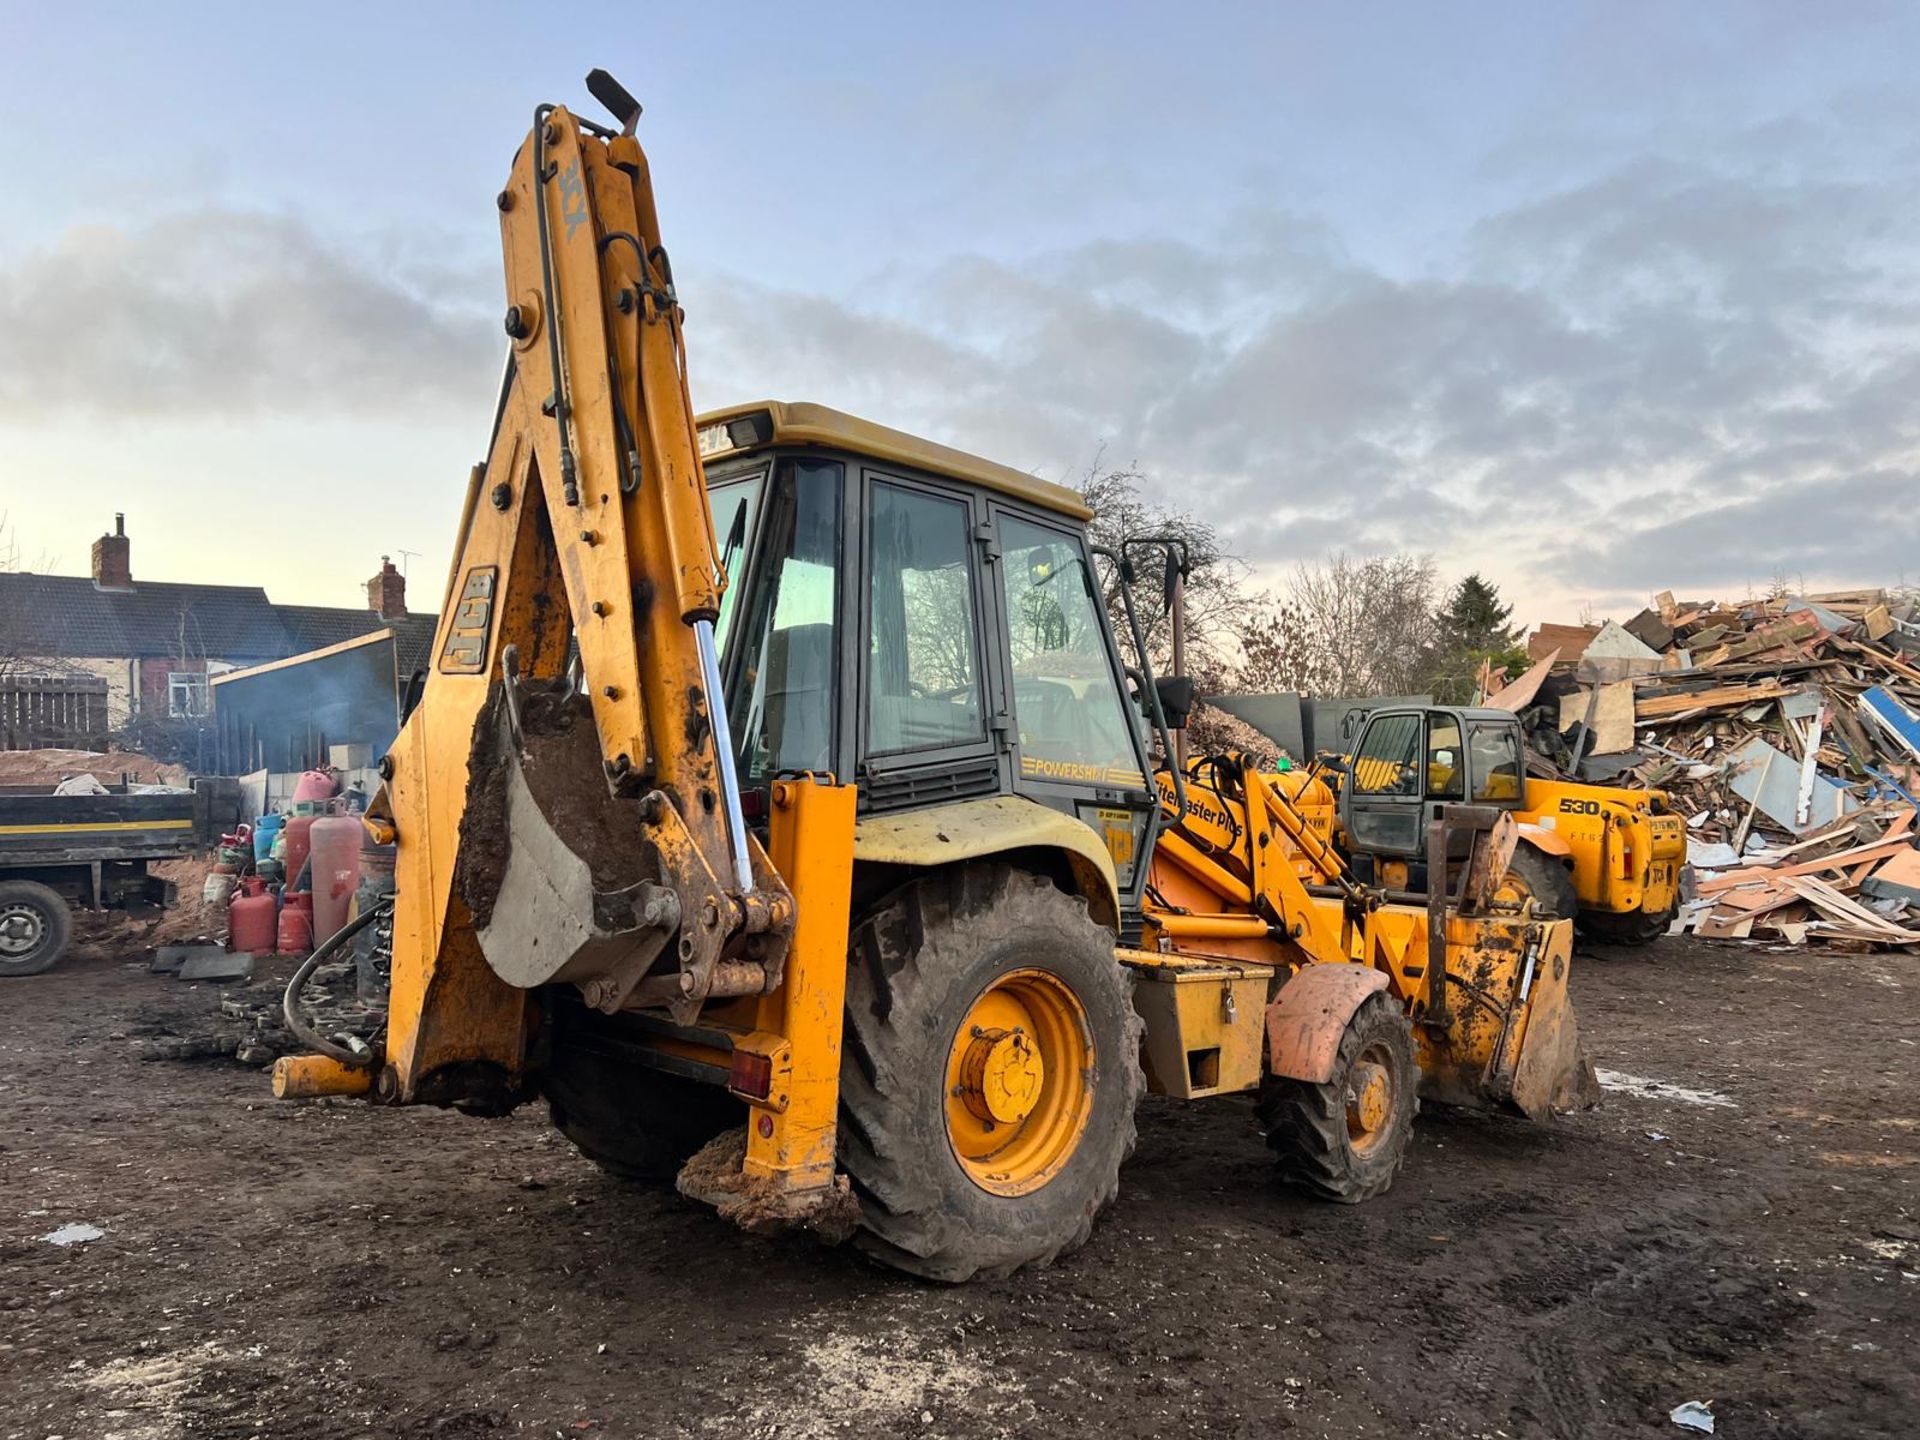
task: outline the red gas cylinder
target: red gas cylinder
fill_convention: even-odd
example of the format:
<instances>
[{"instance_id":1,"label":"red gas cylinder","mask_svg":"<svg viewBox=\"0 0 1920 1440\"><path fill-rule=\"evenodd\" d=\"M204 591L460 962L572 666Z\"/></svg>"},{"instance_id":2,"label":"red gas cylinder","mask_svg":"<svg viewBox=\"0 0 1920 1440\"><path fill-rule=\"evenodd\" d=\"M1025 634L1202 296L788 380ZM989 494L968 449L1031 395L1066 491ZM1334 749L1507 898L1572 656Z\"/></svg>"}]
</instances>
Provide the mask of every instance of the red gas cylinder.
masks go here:
<instances>
[{"instance_id":1,"label":"red gas cylinder","mask_svg":"<svg viewBox=\"0 0 1920 1440\"><path fill-rule=\"evenodd\" d=\"M333 775L325 770L315 769L302 773L296 783L292 799L296 806L309 802L317 804L326 801L335 795L337 787Z\"/></svg>"},{"instance_id":2,"label":"red gas cylinder","mask_svg":"<svg viewBox=\"0 0 1920 1440\"><path fill-rule=\"evenodd\" d=\"M313 919L309 895L288 895L278 917L276 948L281 955L304 956L310 953L313 947Z\"/></svg>"},{"instance_id":3,"label":"red gas cylinder","mask_svg":"<svg viewBox=\"0 0 1920 1440\"><path fill-rule=\"evenodd\" d=\"M311 815L295 815L288 818L283 829L286 839L284 865L284 879L290 891L299 881L302 868L306 865L310 853L312 828L319 817Z\"/></svg>"},{"instance_id":4,"label":"red gas cylinder","mask_svg":"<svg viewBox=\"0 0 1920 1440\"><path fill-rule=\"evenodd\" d=\"M346 924L360 876L362 827L357 815L331 814L313 821L310 834L315 939L328 939Z\"/></svg>"},{"instance_id":5,"label":"red gas cylinder","mask_svg":"<svg viewBox=\"0 0 1920 1440\"><path fill-rule=\"evenodd\" d=\"M246 893L235 898L229 907L229 950L260 955L271 954L275 948L277 932L277 904L275 898L256 877L248 877Z\"/></svg>"}]
</instances>

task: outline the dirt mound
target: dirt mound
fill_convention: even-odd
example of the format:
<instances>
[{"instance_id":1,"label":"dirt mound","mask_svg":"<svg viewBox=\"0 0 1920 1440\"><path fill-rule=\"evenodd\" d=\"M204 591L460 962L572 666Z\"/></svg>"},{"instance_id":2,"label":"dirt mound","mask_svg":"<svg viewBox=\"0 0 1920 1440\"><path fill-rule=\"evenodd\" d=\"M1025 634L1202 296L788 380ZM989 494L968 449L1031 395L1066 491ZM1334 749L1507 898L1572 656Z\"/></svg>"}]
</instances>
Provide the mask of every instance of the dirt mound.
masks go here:
<instances>
[{"instance_id":1,"label":"dirt mound","mask_svg":"<svg viewBox=\"0 0 1920 1440\"><path fill-rule=\"evenodd\" d=\"M139 783L185 786L189 784L188 770L184 766L162 762L137 751L113 749L103 752L62 749L0 751L0 785L54 784L71 775L88 772L106 784L118 783L124 775Z\"/></svg>"}]
</instances>

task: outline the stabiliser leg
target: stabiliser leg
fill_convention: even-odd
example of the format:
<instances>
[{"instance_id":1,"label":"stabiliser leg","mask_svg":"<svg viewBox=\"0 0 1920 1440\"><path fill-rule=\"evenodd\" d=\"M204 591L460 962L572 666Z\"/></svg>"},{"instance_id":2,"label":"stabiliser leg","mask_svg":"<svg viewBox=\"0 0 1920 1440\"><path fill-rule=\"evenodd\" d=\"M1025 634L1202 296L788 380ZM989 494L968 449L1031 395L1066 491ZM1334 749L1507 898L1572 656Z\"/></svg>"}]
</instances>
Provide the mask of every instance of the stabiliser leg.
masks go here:
<instances>
[{"instance_id":1,"label":"stabiliser leg","mask_svg":"<svg viewBox=\"0 0 1920 1440\"><path fill-rule=\"evenodd\" d=\"M856 788L807 778L777 781L772 788L769 856L796 900L796 922L779 987L758 999L752 1031L734 1040L729 1088L750 1106L743 1141L739 1131L720 1137L691 1160L676 1180L682 1194L716 1205L722 1216L758 1232L808 1228L830 1239L844 1239L858 1222L858 1210L844 1178L835 1175L838 1097L848 943Z\"/></svg>"}]
</instances>

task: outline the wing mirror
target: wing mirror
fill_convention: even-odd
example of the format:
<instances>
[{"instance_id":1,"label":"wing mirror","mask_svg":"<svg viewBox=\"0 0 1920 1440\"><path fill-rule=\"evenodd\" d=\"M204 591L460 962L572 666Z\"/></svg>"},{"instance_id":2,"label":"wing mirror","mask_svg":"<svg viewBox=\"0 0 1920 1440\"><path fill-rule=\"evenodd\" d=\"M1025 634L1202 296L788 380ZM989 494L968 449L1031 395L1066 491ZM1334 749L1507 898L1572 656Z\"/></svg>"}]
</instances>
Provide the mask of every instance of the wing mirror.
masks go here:
<instances>
[{"instance_id":1,"label":"wing mirror","mask_svg":"<svg viewBox=\"0 0 1920 1440\"><path fill-rule=\"evenodd\" d=\"M1169 730L1182 730L1186 727L1196 700L1196 688L1193 679L1187 676L1156 676L1154 683Z\"/></svg>"}]
</instances>

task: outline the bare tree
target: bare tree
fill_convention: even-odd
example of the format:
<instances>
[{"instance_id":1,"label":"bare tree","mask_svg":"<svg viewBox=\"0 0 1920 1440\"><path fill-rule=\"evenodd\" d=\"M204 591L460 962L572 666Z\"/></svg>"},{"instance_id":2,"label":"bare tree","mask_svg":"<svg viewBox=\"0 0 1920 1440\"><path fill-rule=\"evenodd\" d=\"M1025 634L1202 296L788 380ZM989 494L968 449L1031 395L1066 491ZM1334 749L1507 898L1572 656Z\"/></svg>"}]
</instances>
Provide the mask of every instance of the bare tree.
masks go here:
<instances>
[{"instance_id":1,"label":"bare tree","mask_svg":"<svg viewBox=\"0 0 1920 1440\"><path fill-rule=\"evenodd\" d=\"M1213 525L1146 497L1146 475L1136 466L1107 469L1097 456L1079 487L1095 517L1090 526L1091 543L1117 554L1126 554L1135 565L1134 601L1155 673L1166 674L1171 664L1172 620L1164 604L1167 552L1158 545L1129 544L1153 537L1172 537L1181 543L1187 564L1185 583L1185 661L1200 696L1245 690L1238 677L1243 639L1249 625L1258 621L1264 596L1249 587L1250 568L1224 544ZM1193 708L1187 731L1190 755L1238 751L1252 756L1261 765L1272 765L1279 750L1263 733L1202 700ZM1120 578L1109 566L1100 568L1103 598L1124 653L1131 653L1131 640L1120 599Z\"/></svg>"},{"instance_id":2,"label":"bare tree","mask_svg":"<svg viewBox=\"0 0 1920 1440\"><path fill-rule=\"evenodd\" d=\"M1292 690L1324 696L1365 696L1424 692L1434 673L1440 642L1435 618L1436 574L1430 557L1408 554L1354 558L1340 551L1320 561L1300 564L1288 579L1278 599L1263 606L1257 618L1242 631L1243 662L1237 677L1246 690Z\"/></svg>"},{"instance_id":3,"label":"bare tree","mask_svg":"<svg viewBox=\"0 0 1920 1440\"><path fill-rule=\"evenodd\" d=\"M1183 543L1188 563L1185 596L1188 669L1197 675L1211 668L1224 674L1237 663L1240 633L1257 612L1261 596L1248 588L1249 567L1226 547L1214 526L1185 512L1146 497L1146 477L1137 465L1106 469L1098 456L1078 487L1095 516L1089 528L1093 544L1117 553L1128 553L1138 569L1134 590L1140 620L1155 669L1164 673L1171 657L1171 621L1162 603L1166 559L1162 548L1127 544L1153 536L1173 536ZM1119 600L1119 577L1103 566L1104 598L1118 634L1127 635Z\"/></svg>"}]
</instances>

